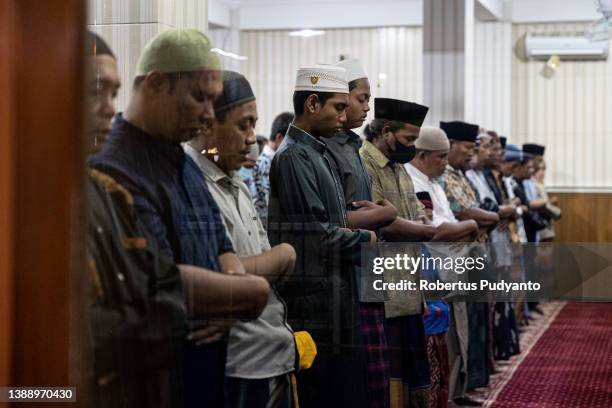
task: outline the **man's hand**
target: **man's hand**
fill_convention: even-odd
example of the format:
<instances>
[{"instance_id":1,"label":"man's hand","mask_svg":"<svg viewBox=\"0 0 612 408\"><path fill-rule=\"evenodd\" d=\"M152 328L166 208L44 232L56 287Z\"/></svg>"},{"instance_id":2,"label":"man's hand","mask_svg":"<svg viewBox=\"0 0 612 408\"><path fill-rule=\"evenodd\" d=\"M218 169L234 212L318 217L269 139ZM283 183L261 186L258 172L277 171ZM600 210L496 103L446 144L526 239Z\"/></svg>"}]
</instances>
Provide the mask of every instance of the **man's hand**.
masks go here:
<instances>
[{"instance_id":1,"label":"man's hand","mask_svg":"<svg viewBox=\"0 0 612 408\"><path fill-rule=\"evenodd\" d=\"M418 217L418 221L419 221L426 225L432 225L431 221L429 219L426 215L422 215Z\"/></svg>"},{"instance_id":2,"label":"man's hand","mask_svg":"<svg viewBox=\"0 0 612 408\"><path fill-rule=\"evenodd\" d=\"M373 202L365 200L360 200L362 201L356 201L352 202L352 206L357 210L368 210L377 209L381 207L381 206Z\"/></svg>"},{"instance_id":3,"label":"man's hand","mask_svg":"<svg viewBox=\"0 0 612 408\"><path fill-rule=\"evenodd\" d=\"M509 205L505 205L499 206L499 210L498 214L500 219L506 219L512 217L516 212L516 206L512 204L507 204Z\"/></svg>"},{"instance_id":4,"label":"man's hand","mask_svg":"<svg viewBox=\"0 0 612 408\"><path fill-rule=\"evenodd\" d=\"M199 321L191 324L191 331L187 338L188 341L194 342L196 346L208 345L223 340L228 334L235 321L231 319L211 319L207 321Z\"/></svg>"}]
</instances>

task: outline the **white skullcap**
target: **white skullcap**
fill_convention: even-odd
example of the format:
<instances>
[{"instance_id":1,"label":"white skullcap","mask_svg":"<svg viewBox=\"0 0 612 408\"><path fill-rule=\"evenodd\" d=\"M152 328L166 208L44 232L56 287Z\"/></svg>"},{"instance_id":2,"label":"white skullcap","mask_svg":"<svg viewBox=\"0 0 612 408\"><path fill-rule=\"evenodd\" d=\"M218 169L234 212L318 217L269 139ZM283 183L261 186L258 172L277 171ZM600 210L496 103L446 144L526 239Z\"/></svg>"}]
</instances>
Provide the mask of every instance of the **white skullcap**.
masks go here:
<instances>
[{"instance_id":1,"label":"white skullcap","mask_svg":"<svg viewBox=\"0 0 612 408\"><path fill-rule=\"evenodd\" d=\"M415 147L420 150L431 151L450 150L450 144L446 134L442 129L434 127L429 127L421 127L418 137L415 142Z\"/></svg>"},{"instance_id":2,"label":"white skullcap","mask_svg":"<svg viewBox=\"0 0 612 408\"><path fill-rule=\"evenodd\" d=\"M305 91L349 94L348 83L346 76L346 69L330 65L313 65L315 66L306 67L298 69L294 91Z\"/></svg>"},{"instance_id":3,"label":"white skullcap","mask_svg":"<svg viewBox=\"0 0 612 408\"><path fill-rule=\"evenodd\" d=\"M347 82L350 82L359 79L367 78L367 75L364 70L359 60L355 59L346 59L348 60L343 60L335 64L336 66L341 67L346 69Z\"/></svg>"}]
</instances>

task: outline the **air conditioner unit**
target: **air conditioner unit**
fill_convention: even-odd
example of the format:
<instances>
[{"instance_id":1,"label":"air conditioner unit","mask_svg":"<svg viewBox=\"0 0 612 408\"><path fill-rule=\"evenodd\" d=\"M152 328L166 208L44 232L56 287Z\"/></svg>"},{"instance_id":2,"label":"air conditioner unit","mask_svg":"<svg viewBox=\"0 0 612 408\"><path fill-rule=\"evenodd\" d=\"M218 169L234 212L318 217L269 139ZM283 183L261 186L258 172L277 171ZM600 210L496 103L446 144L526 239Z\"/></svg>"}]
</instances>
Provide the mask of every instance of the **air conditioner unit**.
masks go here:
<instances>
[{"instance_id":1,"label":"air conditioner unit","mask_svg":"<svg viewBox=\"0 0 612 408\"><path fill-rule=\"evenodd\" d=\"M532 34L525 35L525 48L526 56L531 59L542 60L546 60L555 55L559 56L561 60L606 60L609 53L609 41L591 41L587 38L583 36L548 36Z\"/></svg>"}]
</instances>

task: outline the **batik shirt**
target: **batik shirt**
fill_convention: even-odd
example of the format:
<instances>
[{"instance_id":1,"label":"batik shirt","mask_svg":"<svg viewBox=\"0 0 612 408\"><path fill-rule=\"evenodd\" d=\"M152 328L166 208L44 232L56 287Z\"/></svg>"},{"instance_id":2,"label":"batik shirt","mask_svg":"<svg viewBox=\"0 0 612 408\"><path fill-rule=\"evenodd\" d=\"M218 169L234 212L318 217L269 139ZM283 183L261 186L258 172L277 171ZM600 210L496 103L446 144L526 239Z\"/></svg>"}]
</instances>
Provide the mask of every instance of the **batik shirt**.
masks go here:
<instances>
[{"instance_id":1,"label":"batik shirt","mask_svg":"<svg viewBox=\"0 0 612 408\"><path fill-rule=\"evenodd\" d=\"M461 170L453 168L451 165L447 165L446 169L439 181L446 194L451 209L455 216L466 210L479 207L476 195L464 173Z\"/></svg>"},{"instance_id":2,"label":"batik shirt","mask_svg":"<svg viewBox=\"0 0 612 408\"><path fill-rule=\"evenodd\" d=\"M269 176L272 160L275 153L273 149L266 144L253 169L253 176L252 183L249 187L252 201L264 227L267 229L268 217L268 206L270 190L270 185Z\"/></svg>"}]
</instances>

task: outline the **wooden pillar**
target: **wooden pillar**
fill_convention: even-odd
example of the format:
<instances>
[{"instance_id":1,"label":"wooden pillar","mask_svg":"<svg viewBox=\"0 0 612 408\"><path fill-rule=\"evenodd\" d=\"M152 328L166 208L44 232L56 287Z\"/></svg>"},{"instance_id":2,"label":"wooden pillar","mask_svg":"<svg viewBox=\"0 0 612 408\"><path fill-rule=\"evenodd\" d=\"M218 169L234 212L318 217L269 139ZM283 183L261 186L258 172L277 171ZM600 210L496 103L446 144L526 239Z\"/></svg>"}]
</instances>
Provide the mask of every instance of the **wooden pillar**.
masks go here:
<instances>
[{"instance_id":1,"label":"wooden pillar","mask_svg":"<svg viewBox=\"0 0 612 408\"><path fill-rule=\"evenodd\" d=\"M81 285L84 270L78 245L80 232L86 226L81 210L84 173L83 169L84 73L84 35L86 4L83 0L48 1L28 0L0 0L0 100L0 208L2 212L0 223L0 371L1 385L20 386L77 386L78 405L86 406L82 354L78 352L87 340L83 328L84 295Z\"/></svg>"}]
</instances>

